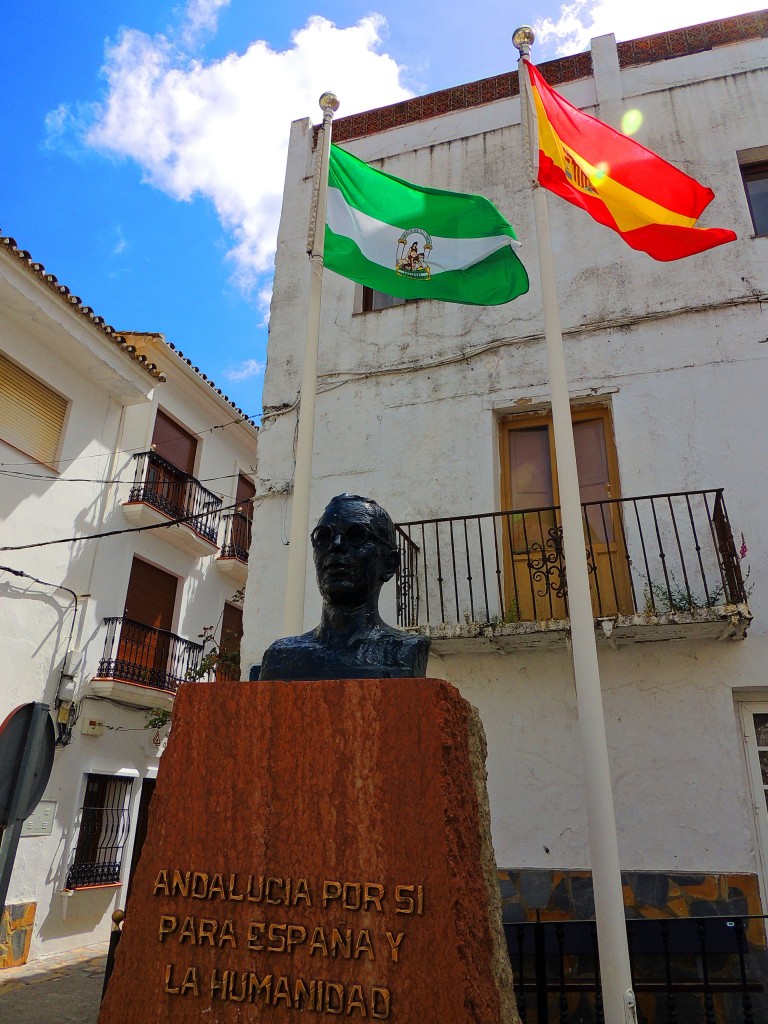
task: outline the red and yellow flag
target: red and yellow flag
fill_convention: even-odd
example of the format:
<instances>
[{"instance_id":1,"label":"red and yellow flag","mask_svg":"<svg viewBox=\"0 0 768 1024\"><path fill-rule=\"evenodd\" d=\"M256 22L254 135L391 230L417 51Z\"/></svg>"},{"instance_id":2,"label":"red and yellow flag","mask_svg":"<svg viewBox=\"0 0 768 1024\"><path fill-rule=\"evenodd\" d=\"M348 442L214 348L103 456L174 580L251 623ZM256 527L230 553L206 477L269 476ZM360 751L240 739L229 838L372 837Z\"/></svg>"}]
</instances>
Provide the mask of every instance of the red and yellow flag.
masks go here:
<instances>
[{"instance_id":1,"label":"red and yellow flag","mask_svg":"<svg viewBox=\"0 0 768 1024\"><path fill-rule=\"evenodd\" d=\"M736 234L728 229L695 227L696 220L714 197L713 192L638 143L570 104L547 84L536 67L527 61L538 124L539 148L538 180L541 185L589 213L595 220L619 233L630 246L662 262L679 259L736 239Z\"/></svg>"}]
</instances>

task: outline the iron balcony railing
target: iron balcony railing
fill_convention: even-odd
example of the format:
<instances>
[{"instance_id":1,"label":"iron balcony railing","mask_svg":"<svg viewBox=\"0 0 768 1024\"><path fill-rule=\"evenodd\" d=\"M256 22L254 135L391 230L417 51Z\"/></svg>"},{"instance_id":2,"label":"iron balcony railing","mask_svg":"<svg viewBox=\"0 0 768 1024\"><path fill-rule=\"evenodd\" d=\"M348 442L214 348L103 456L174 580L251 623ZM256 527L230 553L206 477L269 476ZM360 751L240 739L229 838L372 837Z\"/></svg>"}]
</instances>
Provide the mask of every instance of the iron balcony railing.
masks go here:
<instances>
[{"instance_id":1,"label":"iron balcony railing","mask_svg":"<svg viewBox=\"0 0 768 1024\"><path fill-rule=\"evenodd\" d=\"M224 539L220 551L220 558L234 558L244 563L248 562L252 531L252 522L249 516L239 511L234 511L223 516L224 526Z\"/></svg>"},{"instance_id":2,"label":"iron balcony railing","mask_svg":"<svg viewBox=\"0 0 768 1024\"><path fill-rule=\"evenodd\" d=\"M129 502L143 502L176 519L188 519L188 525L212 544L217 544L221 512L222 500L204 487L193 477L179 470L152 450L134 455L136 463L134 481L129 496Z\"/></svg>"},{"instance_id":3,"label":"iron balcony railing","mask_svg":"<svg viewBox=\"0 0 768 1024\"><path fill-rule=\"evenodd\" d=\"M86 794L86 801L81 810L81 819L79 832L72 863L68 872L65 888L70 889L85 887L118 884L120 877L123 851L130 829L129 802L132 780L128 778L113 778L106 781L107 785L99 788L95 804Z\"/></svg>"},{"instance_id":4,"label":"iron balcony railing","mask_svg":"<svg viewBox=\"0 0 768 1024\"><path fill-rule=\"evenodd\" d=\"M669 1024L757 1024L768 1019L765 987L768 982L768 954L766 950L765 916L642 919L626 921L632 981L638 1004L638 1019ZM523 1024L605 1024L595 921L510 923L503 925L513 972L518 1012Z\"/></svg>"},{"instance_id":5,"label":"iron balcony railing","mask_svg":"<svg viewBox=\"0 0 768 1024\"><path fill-rule=\"evenodd\" d=\"M426 624L494 623L556 620L568 618L566 573L559 506L399 523L396 527L401 558L397 579L397 624L408 628ZM747 597L740 560L731 529L721 489L584 502L582 508L594 616L647 614L656 615L745 602Z\"/></svg>"},{"instance_id":6,"label":"iron balcony railing","mask_svg":"<svg viewBox=\"0 0 768 1024\"><path fill-rule=\"evenodd\" d=\"M117 680L168 691L175 693L180 682L196 677L203 650L203 646L161 629L150 627L123 616L106 618L105 623L107 627L103 656L98 666L98 678Z\"/></svg>"}]
</instances>

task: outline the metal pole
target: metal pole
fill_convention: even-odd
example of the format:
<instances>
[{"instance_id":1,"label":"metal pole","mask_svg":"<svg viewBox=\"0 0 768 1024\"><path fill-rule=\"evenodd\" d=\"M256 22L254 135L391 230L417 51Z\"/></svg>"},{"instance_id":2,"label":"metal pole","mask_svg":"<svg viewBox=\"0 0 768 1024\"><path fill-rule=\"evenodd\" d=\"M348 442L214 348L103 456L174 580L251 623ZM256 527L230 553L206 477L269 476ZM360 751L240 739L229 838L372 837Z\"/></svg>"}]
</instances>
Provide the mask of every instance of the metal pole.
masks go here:
<instances>
[{"instance_id":1,"label":"metal pole","mask_svg":"<svg viewBox=\"0 0 768 1024\"><path fill-rule=\"evenodd\" d=\"M299 418L292 503L284 616L284 635L295 635L303 632L304 600L308 546L310 497L321 300L324 253L328 165L330 152L332 119L340 103L333 93L326 92L319 99L323 113L323 123L320 131L309 245L310 265L309 304Z\"/></svg>"},{"instance_id":2,"label":"metal pole","mask_svg":"<svg viewBox=\"0 0 768 1024\"><path fill-rule=\"evenodd\" d=\"M588 830L600 964L606 1024L636 1024L635 999L632 986L606 733L587 565L585 543L572 422L545 191L532 179L545 331L549 369L560 506L567 580L571 643L584 773ZM520 54L518 66L523 124L528 126L528 141L532 149L534 142L530 121L529 82L524 57L528 56L535 33L526 25L514 33L513 41Z\"/></svg>"}]
</instances>

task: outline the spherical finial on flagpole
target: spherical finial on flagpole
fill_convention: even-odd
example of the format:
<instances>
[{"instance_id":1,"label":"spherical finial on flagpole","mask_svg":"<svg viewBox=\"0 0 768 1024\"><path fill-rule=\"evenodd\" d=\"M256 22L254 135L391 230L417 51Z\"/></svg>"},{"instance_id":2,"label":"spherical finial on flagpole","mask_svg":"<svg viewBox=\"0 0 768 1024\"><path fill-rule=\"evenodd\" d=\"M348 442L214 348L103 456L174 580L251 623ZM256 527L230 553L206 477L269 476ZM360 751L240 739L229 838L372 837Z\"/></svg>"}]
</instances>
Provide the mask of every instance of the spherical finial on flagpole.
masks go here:
<instances>
[{"instance_id":1,"label":"spherical finial on flagpole","mask_svg":"<svg viewBox=\"0 0 768 1024\"><path fill-rule=\"evenodd\" d=\"M324 113L328 112L335 113L338 109L340 104L337 96L333 93L329 91L322 94L319 100L319 104Z\"/></svg>"},{"instance_id":2,"label":"spherical finial on flagpole","mask_svg":"<svg viewBox=\"0 0 768 1024\"><path fill-rule=\"evenodd\" d=\"M535 39L535 33L533 28L527 25L523 25L515 30L512 39L514 45L522 55L526 55L530 52L530 48Z\"/></svg>"}]
</instances>

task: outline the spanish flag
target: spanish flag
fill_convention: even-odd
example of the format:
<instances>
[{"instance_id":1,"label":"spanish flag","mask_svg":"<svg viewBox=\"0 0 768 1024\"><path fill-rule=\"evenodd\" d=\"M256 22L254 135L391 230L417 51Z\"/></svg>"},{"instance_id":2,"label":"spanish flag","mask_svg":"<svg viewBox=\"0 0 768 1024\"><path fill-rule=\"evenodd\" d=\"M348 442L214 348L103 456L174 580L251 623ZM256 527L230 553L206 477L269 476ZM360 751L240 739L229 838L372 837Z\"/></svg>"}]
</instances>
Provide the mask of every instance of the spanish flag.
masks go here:
<instances>
[{"instance_id":1,"label":"spanish flag","mask_svg":"<svg viewBox=\"0 0 768 1024\"><path fill-rule=\"evenodd\" d=\"M618 232L632 248L645 252L656 260L669 261L685 257L736 239L735 233L727 229L694 227L697 219L714 197L713 192L638 143L578 109L549 87L536 67L527 61L538 124L539 157L538 180L541 185L589 213L598 222Z\"/></svg>"}]
</instances>

